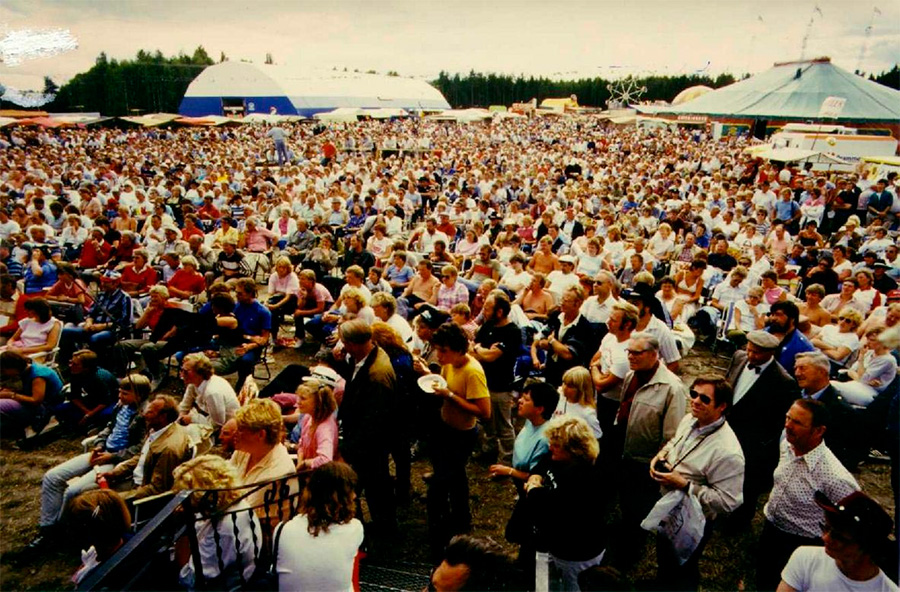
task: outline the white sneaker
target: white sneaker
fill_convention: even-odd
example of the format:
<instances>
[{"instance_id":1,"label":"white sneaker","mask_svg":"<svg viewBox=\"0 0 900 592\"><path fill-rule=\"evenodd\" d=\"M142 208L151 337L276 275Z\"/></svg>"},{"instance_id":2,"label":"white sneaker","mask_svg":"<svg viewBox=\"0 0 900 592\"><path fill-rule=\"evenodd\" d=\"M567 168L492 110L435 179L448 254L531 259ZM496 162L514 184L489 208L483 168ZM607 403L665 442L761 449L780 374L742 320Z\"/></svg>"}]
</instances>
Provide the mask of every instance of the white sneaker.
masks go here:
<instances>
[{"instance_id":1,"label":"white sneaker","mask_svg":"<svg viewBox=\"0 0 900 592\"><path fill-rule=\"evenodd\" d=\"M300 350L303 346L304 342L302 339L296 339L296 340L292 347L296 350Z\"/></svg>"}]
</instances>

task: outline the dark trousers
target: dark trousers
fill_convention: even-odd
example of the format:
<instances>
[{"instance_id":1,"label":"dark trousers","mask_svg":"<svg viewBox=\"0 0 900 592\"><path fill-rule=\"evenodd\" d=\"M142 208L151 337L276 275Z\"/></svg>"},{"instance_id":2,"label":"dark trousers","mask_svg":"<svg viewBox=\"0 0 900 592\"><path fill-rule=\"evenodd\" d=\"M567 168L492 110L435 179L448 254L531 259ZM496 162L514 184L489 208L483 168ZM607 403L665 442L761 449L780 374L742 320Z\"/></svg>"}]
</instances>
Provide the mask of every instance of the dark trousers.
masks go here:
<instances>
[{"instance_id":1,"label":"dark trousers","mask_svg":"<svg viewBox=\"0 0 900 592\"><path fill-rule=\"evenodd\" d=\"M365 496L376 535L388 535L396 530L396 508L392 482L389 469L389 460L388 451L372 445L371 449L361 450L341 450L345 461L355 470L358 476L358 488L361 494ZM370 528L367 536L373 533Z\"/></svg>"},{"instance_id":2,"label":"dark trousers","mask_svg":"<svg viewBox=\"0 0 900 592\"><path fill-rule=\"evenodd\" d=\"M819 538L808 538L788 533L780 529L767 519L759 541L757 572L757 589L761 591L770 591L776 589L781 580L781 573L793 552L800 546L820 546L824 543Z\"/></svg>"},{"instance_id":3,"label":"dark trousers","mask_svg":"<svg viewBox=\"0 0 900 592\"><path fill-rule=\"evenodd\" d=\"M645 543L648 533L641 528L640 524L660 498L660 486L649 475L649 464L639 461L627 459L623 459L619 466L619 500L622 513L622 548L625 559L635 559Z\"/></svg>"},{"instance_id":4,"label":"dark trousers","mask_svg":"<svg viewBox=\"0 0 900 592\"><path fill-rule=\"evenodd\" d=\"M297 295L290 295L283 305L270 309L272 316L272 331L273 339L277 339L278 333L281 325L286 314L292 314L297 308ZM284 294L277 294L270 297L268 301L269 305L274 304L282 300Z\"/></svg>"},{"instance_id":5,"label":"dark trousers","mask_svg":"<svg viewBox=\"0 0 900 592\"><path fill-rule=\"evenodd\" d=\"M294 393L303 382L303 378L310 375L308 367L298 364L292 364L287 366L264 387L261 389L258 395L259 398L269 398L280 393Z\"/></svg>"},{"instance_id":6,"label":"dark trousers","mask_svg":"<svg viewBox=\"0 0 900 592\"><path fill-rule=\"evenodd\" d=\"M427 496L427 506L429 533L433 553L439 554L452 536L470 530L471 526L471 515L469 505L469 487L466 466L477 439L477 427L463 431L454 429L442 422L435 431L430 449L434 474L429 484Z\"/></svg>"},{"instance_id":7,"label":"dark trousers","mask_svg":"<svg viewBox=\"0 0 900 592\"><path fill-rule=\"evenodd\" d=\"M696 591L699 587L700 576L699 571L699 561L706 546L712 534L713 522L707 521L703 536L694 552L684 564L680 564L677 556L670 540L662 534L657 534L656 544L658 568L657 577L658 588L673 591Z\"/></svg>"}]
</instances>

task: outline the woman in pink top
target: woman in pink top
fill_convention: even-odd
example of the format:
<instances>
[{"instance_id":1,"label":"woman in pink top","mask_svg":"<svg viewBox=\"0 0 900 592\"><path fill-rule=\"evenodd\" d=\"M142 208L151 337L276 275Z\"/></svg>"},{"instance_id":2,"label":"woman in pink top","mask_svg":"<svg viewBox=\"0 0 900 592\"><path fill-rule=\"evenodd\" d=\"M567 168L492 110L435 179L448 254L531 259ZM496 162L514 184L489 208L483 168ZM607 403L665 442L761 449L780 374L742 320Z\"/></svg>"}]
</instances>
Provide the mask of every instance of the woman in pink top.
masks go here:
<instances>
[{"instance_id":1,"label":"woman in pink top","mask_svg":"<svg viewBox=\"0 0 900 592\"><path fill-rule=\"evenodd\" d=\"M337 406L332 389L315 379L307 379L298 389L298 410L301 414L301 434L297 454L297 472L313 470L337 458L338 436L338 429L335 413Z\"/></svg>"},{"instance_id":2,"label":"woman in pink top","mask_svg":"<svg viewBox=\"0 0 900 592\"><path fill-rule=\"evenodd\" d=\"M761 274L761 284L764 291L764 299L770 306L776 302L786 300L788 296L788 292L778 285L777 282L778 277L776 272L770 270Z\"/></svg>"},{"instance_id":3,"label":"woman in pink top","mask_svg":"<svg viewBox=\"0 0 900 592\"><path fill-rule=\"evenodd\" d=\"M26 355L50 351L58 344L62 323L53 317L49 303L44 298L34 298L26 301L23 306L28 317L19 321L19 327L6 346L0 349L11 351Z\"/></svg>"},{"instance_id":4,"label":"woman in pink top","mask_svg":"<svg viewBox=\"0 0 900 592\"><path fill-rule=\"evenodd\" d=\"M275 263L275 271L270 275L268 285L268 300L265 307L272 313L272 334L277 344L277 334L285 314L293 313L296 309L298 304L298 296L300 289L299 277L293 270L289 257L281 256Z\"/></svg>"}]
</instances>

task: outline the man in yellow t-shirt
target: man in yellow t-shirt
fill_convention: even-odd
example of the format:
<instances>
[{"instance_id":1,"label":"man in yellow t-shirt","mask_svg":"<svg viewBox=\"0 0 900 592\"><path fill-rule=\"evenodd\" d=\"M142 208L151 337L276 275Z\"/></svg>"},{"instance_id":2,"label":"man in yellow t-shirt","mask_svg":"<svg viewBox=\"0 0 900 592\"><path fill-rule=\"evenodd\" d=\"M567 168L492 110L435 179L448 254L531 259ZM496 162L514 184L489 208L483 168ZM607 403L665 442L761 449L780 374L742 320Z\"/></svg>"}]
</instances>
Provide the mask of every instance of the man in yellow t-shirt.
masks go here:
<instances>
[{"instance_id":1,"label":"man in yellow t-shirt","mask_svg":"<svg viewBox=\"0 0 900 592\"><path fill-rule=\"evenodd\" d=\"M432 552L438 556L453 535L468 532L471 528L471 516L469 508L469 491L466 465L477 440L477 420L491 418L490 396L484 371L480 363L468 354L469 342L463 330L455 324L446 323L436 331L431 342L442 368L441 375L447 382L446 388L435 388L435 395L443 398L441 417L430 447L434 473L429 485L427 500L429 531Z\"/></svg>"}]
</instances>

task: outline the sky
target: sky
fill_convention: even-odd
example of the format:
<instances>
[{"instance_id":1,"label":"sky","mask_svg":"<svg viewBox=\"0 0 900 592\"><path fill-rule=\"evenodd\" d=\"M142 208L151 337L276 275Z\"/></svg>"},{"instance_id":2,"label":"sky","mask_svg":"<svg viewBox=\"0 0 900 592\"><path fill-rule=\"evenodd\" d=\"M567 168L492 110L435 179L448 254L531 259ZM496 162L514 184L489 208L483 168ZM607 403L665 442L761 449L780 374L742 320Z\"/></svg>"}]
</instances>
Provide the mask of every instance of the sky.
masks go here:
<instances>
[{"instance_id":1,"label":"sky","mask_svg":"<svg viewBox=\"0 0 900 592\"><path fill-rule=\"evenodd\" d=\"M222 51L232 60L246 59L260 64L270 52L276 63L308 69L336 68L398 72L404 76L433 80L440 71L538 75L561 79L601 76L610 80L628 75L700 73L757 73L777 62L824 56L845 69L879 73L900 62L900 0L683 0L679 2L648 0L449 0L304 0L284 1L254 0L0 0L0 67L0 84L19 90L41 90L45 74L61 85L78 73L88 70L101 50L112 58L131 58L141 49L173 55L180 51L190 54L201 44L216 61ZM78 47L47 57L23 58L6 51L23 48L20 40L22 30L60 37L67 30Z\"/></svg>"}]
</instances>

